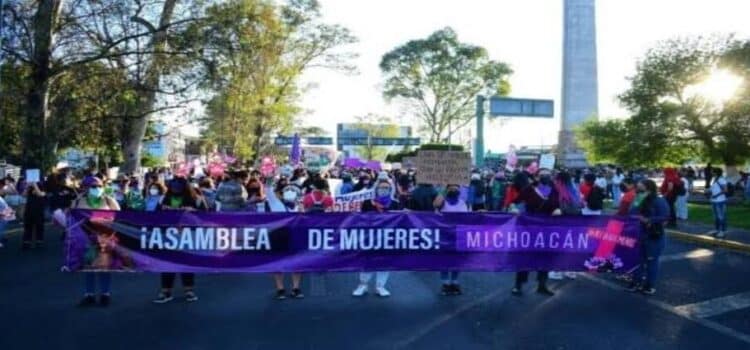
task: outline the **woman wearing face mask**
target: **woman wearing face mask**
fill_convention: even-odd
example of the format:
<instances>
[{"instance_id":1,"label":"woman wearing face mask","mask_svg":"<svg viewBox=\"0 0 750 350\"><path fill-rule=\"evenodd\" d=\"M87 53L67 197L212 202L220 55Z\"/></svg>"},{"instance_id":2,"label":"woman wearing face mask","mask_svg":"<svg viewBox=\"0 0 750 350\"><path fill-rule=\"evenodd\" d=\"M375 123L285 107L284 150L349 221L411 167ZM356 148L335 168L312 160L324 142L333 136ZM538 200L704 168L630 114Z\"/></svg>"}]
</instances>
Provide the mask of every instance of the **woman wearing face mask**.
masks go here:
<instances>
[{"instance_id":1,"label":"woman wearing face mask","mask_svg":"<svg viewBox=\"0 0 750 350\"><path fill-rule=\"evenodd\" d=\"M247 207L249 211L254 212L271 212L270 207L263 189L263 186L261 182L258 178L251 178L248 182L246 188L248 195L248 202Z\"/></svg>"},{"instance_id":2,"label":"woman wearing face mask","mask_svg":"<svg viewBox=\"0 0 750 350\"><path fill-rule=\"evenodd\" d=\"M440 212L469 212L470 209L466 202L460 198L460 189L458 185L454 184L449 184L446 188L445 196L439 195L435 198L433 205L435 209ZM459 271L444 271L439 274L442 282L441 294L445 296L455 296L463 294L458 279Z\"/></svg>"},{"instance_id":3,"label":"woman wearing face mask","mask_svg":"<svg viewBox=\"0 0 750 350\"><path fill-rule=\"evenodd\" d=\"M299 188L289 183L286 179L282 179L276 185L274 193L277 198L281 199L281 206L271 206L272 212L279 212L296 213L302 211L300 203L301 192ZM280 273L274 273L273 277L276 290L275 298L278 300L283 300L287 298L286 290L284 282L284 274ZM292 287L290 297L296 299L301 299L305 297L300 288L302 276L300 273L291 273Z\"/></svg>"},{"instance_id":4,"label":"woman wearing face mask","mask_svg":"<svg viewBox=\"0 0 750 350\"><path fill-rule=\"evenodd\" d=\"M561 215L559 196L552 180L550 171L546 169L541 169L535 179L534 183L521 190L514 203L522 205L525 213L547 215ZM548 271L537 271L537 276L538 282L537 293L553 297L554 293L547 288ZM516 273L515 287L511 290L513 295L518 296L522 296L522 286L528 279L529 271L521 271ZM512 211L517 214L522 213L518 210Z\"/></svg>"},{"instance_id":5,"label":"woman wearing face mask","mask_svg":"<svg viewBox=\"0 0 750 350\"><path fill-rule=\"evenodd\" d=\"M647 295L655 294L655 285L658 271L659 259L666 243L664 226L670 217L670 209L666 200L658 195L658 188L653 180L647 179L637 183L637 196L634 203L635 207L632 212L638 213L641 224L641 263L639 269L635 273L633 280L627 290L633 292L640 292Z\"/></svg>"},{"instance_id":6,"label":"woman wearing face mask","mask_svg":"<svg viewBox=\"0 0 750 350\"><path fill-rule=\"evenodd\" d=\"M146 195L144 199L144 211L154 211L159 210L165 194L166 192L166 187L162 184L158 182L152 182L148 187Z\"/></svg>"},{"instance_id":7,"label":"woman wearing face mask","mask_svg":"<svg viewBox=\"0 0 750 350\"><path fill-rule=\"evenodd\" d=\"M383 179L378 181L375 190L375 199L365 201L362 206L361 212L372 212L381 213L389 211L395 211L403 209L400 202L392 198L393 188L388 180ZM369 283L374 273L375 276L376 286L375 290L377 295L381 297L386 297L390 296L390 292L385 287L390 273L386 271L384 272L363 272L359 274L359 284L352 294L353 296L358 297L362 296L367 293Z\"/></svg>"},{"instance_id":8,"label":"woman wearing face mask","mask_svg":"<svg viewBox=\"0 0 750 350\"><path fill-rule=\"evenodd\" d=\"M183 177L174 177L168 184L167 191L158 210L185 210L189 211L198 210L205 210L193 188L187 180ZM161 290L157 298L153 300L154 303L163 304L173 300L172 291L176 277L176 273L161 273ZM195 273L180 273L186 302L193 302L199 300L194 291L195 281Z\"/></svg>"},{"instance_id":9,"label":"woman wearing face mask","mask_svg":"<svg viewBox=\"0 0 750 350\"><path fill-rule=\"evenodd\" d=\"M360 191L364 189L368 189L372 187L371 182L371 178L369 174L363 173L362 173L359 178L359 182L354 186L353 191L354 192Z\"/></svg>"},{"instance_id":10,"label":"woman wearing face mask","mask_svg":"<svg viewBox=\"0 0 750 350\"><path fill-rule=\"evenodd\" d=\"M105 210L120 210L119 204L112 198L104 194L104 186L102 180L96 177L89 177L84 180L83 185L86 191L84 195L74 202L73 208L82 209ZM98 279L100 292L99 299L99 305L104 307L108 306L111 300L111 273L105 272L90 272L85 274L85 289L83 298L78 305L84 307L96 304L95 289L96 280Z\"/></svg>"}]
</instances>

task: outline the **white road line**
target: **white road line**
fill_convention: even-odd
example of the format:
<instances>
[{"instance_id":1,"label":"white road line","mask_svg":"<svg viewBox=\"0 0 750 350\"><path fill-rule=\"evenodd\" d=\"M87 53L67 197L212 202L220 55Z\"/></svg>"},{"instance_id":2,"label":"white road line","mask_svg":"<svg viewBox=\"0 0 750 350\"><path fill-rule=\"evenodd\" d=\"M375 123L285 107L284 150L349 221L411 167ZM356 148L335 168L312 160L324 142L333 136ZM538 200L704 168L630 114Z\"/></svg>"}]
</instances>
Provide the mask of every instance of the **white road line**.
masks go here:
<instances>
[{"instance_id":1,"label":"white road line","mask_svg":"<svg viewBox=\"0 0 750 350\"><path fill-rule=\"evenodd\" d=\"M675 307L666 303L650 298L643 299L648 303L663 310L692 321L701 325L707 328L712 329L723 334L744 342L750 344L750 335L746 334L712 321L694 316L687 312L679 310ZM581 277L614 290L624 291L624 287L617 284L589 274L581 274Z\"/></svg>"},{"instance_id":2,"label":"white road line","mask_svg":"<svg viewBox=\"0 0 750 350\"><path fill-rule=\"evenodd\" d=\"M707 249L702 249L702 248L686 252L660 256L660 262L676 261L686 259L701 258L710 256L714 255L714 251Z\"/></svg>"},{"instance_id":3,"label":"white road line","mask_svg":"<svg viewBox=\"0 0 750 350\"><path fill-rule=\"evenodd\" d=\"M675 307L676 310L687 313L696 317L703 318L707 318L719 315L727 312L750 307L750 292L749 292L721 297L691 304L682 305Z\"/></svg>"}]
</instances>

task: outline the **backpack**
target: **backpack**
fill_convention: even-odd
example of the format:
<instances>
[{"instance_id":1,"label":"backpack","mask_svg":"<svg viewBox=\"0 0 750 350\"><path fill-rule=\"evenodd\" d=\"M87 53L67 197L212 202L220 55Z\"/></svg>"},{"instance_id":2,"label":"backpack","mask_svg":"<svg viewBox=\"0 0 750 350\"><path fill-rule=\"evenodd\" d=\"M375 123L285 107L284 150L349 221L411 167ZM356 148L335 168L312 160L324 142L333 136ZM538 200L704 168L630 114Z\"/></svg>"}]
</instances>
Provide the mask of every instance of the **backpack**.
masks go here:
<instances>
[{"instance_id":1,"label":"backpack","mask_svg":"<svg viewBox=\"0 0 750 350\"><path fill-rule=\"evenodd\" d=\"M727 192L726 193L726 197L729 198L733 197L735 194L736 187L734 183L727 181L727 185L726 188Z\"/></svg>"},{"instance_id":2,"label":"backpack","mask_svg":"<svg viewBox=\"0 0 750 350\"><path fill-rule=\"evenodd\" d=\"M586 200L587 201L587 205L589 209L595 211L604 209L603 208L604 194L602 189L596 186L594 186L591 191L591 192Z\"/></svg>"}]
</instances>

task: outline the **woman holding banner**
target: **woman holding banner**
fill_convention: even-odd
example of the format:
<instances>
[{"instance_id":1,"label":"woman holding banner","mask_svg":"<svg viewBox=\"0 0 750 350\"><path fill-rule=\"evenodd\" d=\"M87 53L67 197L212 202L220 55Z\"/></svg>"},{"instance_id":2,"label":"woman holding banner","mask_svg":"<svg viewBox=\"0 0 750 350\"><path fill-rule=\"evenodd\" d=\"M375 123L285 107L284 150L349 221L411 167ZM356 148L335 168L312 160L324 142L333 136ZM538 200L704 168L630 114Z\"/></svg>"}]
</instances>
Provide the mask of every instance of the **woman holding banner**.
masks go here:
<instances>
[{"instance_id":1,"label":"woman holding banner","mask_svg":"<svg viewBox=\"0 0 750 350\"><path fill-rule=\"evenodd\" d=\"M627 290L633 292L640 292L646 295L653 295L656 291L654 287L658 271L659 259L666 242L664 226L670 218L670 209L666 199L659 196L657 187L654 181L649 179L645 179L638 183L637 188L638 194L643 197L638 206L634 210L638 213L641 224L641 263L639 268L636 272L633 280Z\"/></svg>"},{"instance_id":2,"label":"woman holding banner","mask_svg":"<svg viewBox=\"0 0 750 350\"><path fill-rule=\"evenodd\" d=\"M397 211L403 209L401 203L397 200L393 198L393 187L387 179L382 179L378 181L375 190L375 198L363 202L361 212L370 212L381 213L389 211ZM390 292L385 288L389 275L389 271L379 272L374 272L376 283L375 293L380 297L390 297ZM352 295L356 297L360 297L367 293L369 283L373 276L373 272L361 272L359 275L359 286L353 291Z\"/></svg>"},{"instance_id":3,"label":"woman holding banner","mask_svg":"<svg viewBox=\"0 0 750 350\"><path fill-rule=\"evenodd\" d=\"M445 195L438 195L433 202L433 206L440 212L469 212L470 210L469 206L464 200L460 198L460 186L456 184L447 184ZM440 274L442 285L441 294L445 296L454 296L461 295L462 291L459 283L458 282L459 271L442 271Z\"/></svg>"},{"instance_id":4,"label":"woman holding banner","mask_svg":"<svg viewBox=\"0 0 750 350\"><path fill-rule=\"evenodd\" d=\"M282 179L277 184L274 193L276 198L281 199L281 205L271 205L270 207L272 212L281 212L292 213L301 211L300 201L301 193L300 188L290 183L286 179ZM274 273L273 277L276 289L275 299L279 300L283 300L287 298L284 282L284 275L281 273ZM300 273L291 273L292 289L291 297L298 299L304 298L304 295L301 291L300 287L302 276Z\"/></svg>"},{"instance_id":5,"label":"woman holding banner","mask_svg":"<svg viewBox=\"0 0 750 350\"><path fill-rule=\"evenodd\" d=\"M102 180L96 177L91 176L84 179L83 186L85 190L85 195L81 197L73 203L73 208L82 209L105 210L114 210L119 211L120 207L116 200L104 194L104 184ZM89 272L85 274L85 289L83 298L78 305L84 307L96 304L95 291L96 280L98 279L100 292L99 301L99 305L104 307L108 306L111 300L111 273L107 272Z\"/></svg>"},{"instance_id":6,"label":"woman holding banner","mask_svg":"<svg viewBox=\"0 0 750 350\"><path fill-rule=\"evenodd\" d=\"M543 215L561 215L559 195L553 183L550 170L546 169L541 169L537 174L533 183L521 190L513 204L520 205L524 209L523 213ZM547 288L548 271L537 271L537 276L538 282L537 293L553 297L554 293ZM515 285L511 293L516 296L522 296L522 285L528 281L529 271L520 271L516 273ZM516 214L522 213L520 210L516 209L512 211Z\"/></svg>"},{"instance_id":7,"label":"woman holding banner","mask_svg":"<svg viewBox=\"0 0 750 350\"><path fill-rule=\"evenodd\" d=\"M185 177L174 177L168 184L166 193L159 208L161 210L185 210L189 211L206 209L203 205L195 191ZM163 304L173 300L172 291L176 277L176 273L161 273L161 290L157 298L153 300L154 303ZM195 281L195 273L180 273L186 302L196 302L198 298L194 291Z\"/></svg>"}]
</instances>

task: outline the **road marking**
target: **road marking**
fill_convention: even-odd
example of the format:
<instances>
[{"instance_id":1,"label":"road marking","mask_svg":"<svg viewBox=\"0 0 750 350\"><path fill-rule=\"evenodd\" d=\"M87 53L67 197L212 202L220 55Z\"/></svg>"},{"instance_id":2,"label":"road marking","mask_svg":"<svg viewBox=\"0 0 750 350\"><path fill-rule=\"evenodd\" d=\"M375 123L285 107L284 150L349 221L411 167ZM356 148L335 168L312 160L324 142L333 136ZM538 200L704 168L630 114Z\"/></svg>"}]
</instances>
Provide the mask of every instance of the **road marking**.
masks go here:
<instances>
[{"instance_id":1,"label":"road marking","mask_svg":"<svg viewBox=\"0 0 750 350\"><path fill-rule=\"evenodd\" d=\"M675 307L678 311L687 313L693 316L701 318L707 318L719 315L728 312L749 307L750 307L750 292L749 292L721 297L691 304L682 305Z\"/></svg>"},{"instance_id":2,"label":"road marking","mask_svg":"<svg viewBox=\"0 0 750 350\"><path fill-rule=\"evenodd\" d=\"M708 249L704 249L696 249L691 251L680 253L661 256L659 260L662 262L672 261L676 261L686 259L701 258L710 256L715 255L713 251Z\"/></svg>"},{"instance_id":3,"label":"road marking","mask_svg":"<svg viewBox=\"0 0 750 350\"><path fill-rule=\"evenodd\" d=\"M702 318L697 317L683 310L679 310L675 307L666 303L650 298L646 298L645 301L650 304L661 309L699 324L705 327L716 331L725 335L750 344L750 335L746 334L712 321ZM610 281L608 281L590 274L581 274L582 278L609 288L614 290L623 291L624 293L624 287Z\"/></svg>"}]
</instances>

